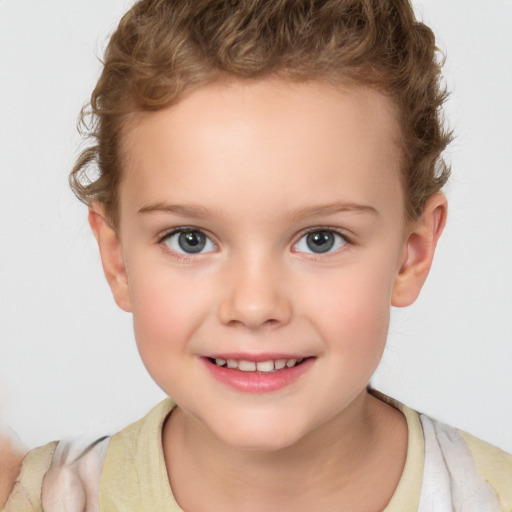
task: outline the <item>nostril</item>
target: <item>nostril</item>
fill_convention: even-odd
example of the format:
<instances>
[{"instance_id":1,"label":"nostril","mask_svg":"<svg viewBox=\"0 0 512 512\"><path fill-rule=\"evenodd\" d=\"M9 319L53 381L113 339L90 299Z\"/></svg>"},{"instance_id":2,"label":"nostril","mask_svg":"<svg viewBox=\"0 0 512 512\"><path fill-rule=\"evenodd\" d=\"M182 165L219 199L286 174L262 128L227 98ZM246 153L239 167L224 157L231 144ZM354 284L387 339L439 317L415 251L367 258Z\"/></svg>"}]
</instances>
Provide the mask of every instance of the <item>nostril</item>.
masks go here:
<instances>
[{"instance_id":1,"label":"nostril","mask_svg":"<svg viewBox=\"0 0 512 512\"><path fill-rule=\"evenodd\" d=\"M276 319L271 318L266 320L261 321L251 321L250 319L240 320L234 319L227 322L226 321L226 325L234 327L241 326L251 329L259 329L266 328L270 329L278 326L283 323Z\"/></svg>"},{"instance_id":2,"label":"nostril","mask_svg":"<svg viewBox=\"0 0 512 512\"><path fill-rule=\"evenodd\" d=\"M279 282L272 278L269 271L260 271L256 274L248 272L246 268L244 274L238 278L234 277L226 281L225 294L219 306L218 314L220 321L225 325L234 326L243 326L250 329L269 328L274 328L288 323L291 317L291 301L289 295Z\"/></svg>"}]
</instances>

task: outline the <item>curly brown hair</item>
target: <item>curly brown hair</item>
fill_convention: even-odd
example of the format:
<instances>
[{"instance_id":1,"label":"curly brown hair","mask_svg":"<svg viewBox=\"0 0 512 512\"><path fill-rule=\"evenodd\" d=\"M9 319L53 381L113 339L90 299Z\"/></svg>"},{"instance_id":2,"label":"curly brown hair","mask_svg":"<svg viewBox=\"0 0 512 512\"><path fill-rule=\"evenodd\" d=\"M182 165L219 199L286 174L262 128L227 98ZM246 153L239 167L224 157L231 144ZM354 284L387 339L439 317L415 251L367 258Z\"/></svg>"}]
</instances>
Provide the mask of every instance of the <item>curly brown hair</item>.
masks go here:
<instances>
[{"instance_id":1,"label":"curly brown hair","mask_svg":"<svg viewBox=\"0 0 512 512\"><path fill-rule=\"evenodd\" d=\"M440 190L449 176L449 168L440 155L452 137L444 126L441 107L447 96L441 77L442 60L432 30L416 19L409 0L139 0L122 18L106 49L103 70L91 97L90 105L82 110L80 120L81 131L94 142L80 154L70 176L70 184L77 197L86 204L96 201L103 202L110 223L116 227L118 211L117 187L121 174L123 137L130 120L136 112L162 109L171 105L192 89L226 78L255 79L273 76L294 81L323 80L337 84L355 84L375 88L391 98L396 110L401 132L402 178L406 199L406 214L412 221L420 215L429 196Z\"/></svg>"}]
</instances>

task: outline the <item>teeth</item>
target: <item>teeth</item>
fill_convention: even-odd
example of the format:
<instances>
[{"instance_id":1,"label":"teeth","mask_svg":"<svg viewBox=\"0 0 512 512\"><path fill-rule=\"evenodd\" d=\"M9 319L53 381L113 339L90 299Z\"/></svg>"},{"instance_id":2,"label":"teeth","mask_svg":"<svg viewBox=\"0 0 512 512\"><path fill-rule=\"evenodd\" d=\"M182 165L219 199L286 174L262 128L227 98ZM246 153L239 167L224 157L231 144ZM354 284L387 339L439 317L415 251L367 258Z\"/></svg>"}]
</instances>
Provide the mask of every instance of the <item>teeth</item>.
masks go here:
<instances>
[{"instance_id":1,"label":"teeth","mask_svg":"<svg viewBox=\"0 0 512 512\"><path fill-rule=\"evenodd\" d=\"M285 359L282 359L274 361L274 366L276 370L278 370L283 369L286 365L286 361Z\"/></svg>"},{"instance_id":2,"label":"teeth","mask_svg":"<svg viewBox=\"0 0 512 512\"><path fill-rule=\"evenodd\" d=\"M243 360L216 358L214 363L218 366L223 367L227 366L230 369L237 369L244 372L254 372L256 371L264 373L269 373L275 370L281 370L285 368L291 368L302 362L304 359L283 359L255 362Z\"/></svg>"},{"instance_id":3,"label":"teeth","mask_svg":"<svg viewBox=\"0 0 512 512\"><path fill-rule=\"evenodd\" d=\"M257 363L248 361L242 360L241 359L238 363L238 368L240 371L247 372L252 372L256 371L256 364Z\"/></svg>"},{"instance_id":4,"label":"teeth","mask_svg":"<svg viewBox=\"0 0 512 512\"><path fill-rule=\"evenodd\" d=\"M257 371L262 372L270 372L275 369L274 368L274 363L271 359L270 361L258 362L256 365Z\"/></svg>"}]
</instances>

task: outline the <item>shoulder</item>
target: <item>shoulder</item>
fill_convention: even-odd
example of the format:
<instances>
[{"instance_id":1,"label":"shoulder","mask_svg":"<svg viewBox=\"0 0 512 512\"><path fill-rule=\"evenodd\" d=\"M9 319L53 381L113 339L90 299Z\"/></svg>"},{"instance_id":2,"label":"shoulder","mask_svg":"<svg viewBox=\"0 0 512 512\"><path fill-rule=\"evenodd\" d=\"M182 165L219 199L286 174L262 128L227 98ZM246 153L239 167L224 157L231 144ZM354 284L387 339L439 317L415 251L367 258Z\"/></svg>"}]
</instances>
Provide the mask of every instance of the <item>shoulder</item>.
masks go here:
<instances>
[{"instance_id":1,"label":"shoulder","mask_svg":"<svg viewBox=\"0 0 512 512\"><path fill-rule=\"evenodd\" d=\"M498 448L463 431L459 430L459 432L467 444L472 455L479 473L483 479L491 485L499 497L503 509L507 511L512 511L512 455Z\"/></svg>"},{"instance_id":2,"label":"shoulder","mask_svg":"<svg viewBox=\"0 0 512 512\"><path fill-rule=\"evenodd\" d=\"M422 414L420 415L425 441L425 457L422 498L429 504L433 493L437 496L444 494L449 495L456 509L463 509L470 504L478 504L481 510L496 510L512 512L512 456L494 446L446 424Z\"/></svg>"},{"instance_id":3,"label":"shoulder","mask_svg":"<svg viewBox=\"0 0 512 512\"><path fill-rule=\"evenodd\" d=\"M18 477L4 507L3 512L13 512L36 511L42 510L41 499L41 491L43 479L45 474L49 468L58 442L53 442L43 446L33 449L24 457Z\"/></svg>"},{"instance_id":4,"label":"shoulder","mask_svg":"<svg viewBox=\"0 0 512 512\"><path fill-rule=\"evenodd\" d=\"M20 472L17 478L13 489L4 505L3 512L41 512L45 510L65 510L71 512L86 510L86 506L92 506L91 510L95 510L94 505L97 501L99 483L104 455L108 447L109 438L102 438L91 443L83 439L63 442L53 442L30 451L23 460Z\"/></svg>"},{"instance_id":5,"label":"shoulder","mask_svg":"<svg viewBox=\"0 0 512 512\"><path fill-rule=\"evenodd\" d=\"M512 512L512 456L498 448L473 436L409 408L401 403L374 390L369 390L373 395L399 410L405 415L409 431L408 452L404 471L392 503L400 505L385 510L418 510L422 512L430 512L434 510L468 510ZM418 494L414 506L402 507L412 494Z\"/></svg>"},{"instance_id":6,"label":"shoulder","mask_svg":"<svg viewBox=\"0 0 512 512\"><path fill-rule=\"evenodd\" d=\"M105 459L99 492L100 510L181 510L174 505L174 501L168 481L162 447L162 426L174 406L171 400L167 399L156 406L144 417L113 436Z\"/></svg>"},{"instance_id":7,"label":"shoulder","mask_svg":"<svg viewBox=\"0 0 512 512\"><path fill-rule=\"evenodd\" d=\"M137 469L140 465L141 453L148 458L148 443L158 444L160 440L161 425L174 405L170 400L166 400L151 410L145 417L122 430L111 438L107 437L90 442L85 439L77 439L70 441L53 442L31 450L15 468L10 482L4 479L4 461L0 461L2 484L6 482L5 496L0 495L0 509L4 512L42 512L42 510L53 510L56 505L68 512L83 510L85 506L97 506L101 492L100 488L108 488L108 495L113 489L123 495L126 491L130 492L138 486L131 486L137 477ZM116 509L107 507L106 510Z\"/></svg>"},{"instance_id":8,"label":"shoulder","mask_svg":"<svg viewBox=\"0 0 512 512\"><path fill-rule=\"evenodd\" d=\"M142 418L126 427L112 437L106 461L115 456L118 461L123 458L127 462L137 458L139 452L146 451L146 443L151 442L161 435L161 428L167 416L175 405L170 399L166 399L154 407Z\"/></svg>"}]
</instances>

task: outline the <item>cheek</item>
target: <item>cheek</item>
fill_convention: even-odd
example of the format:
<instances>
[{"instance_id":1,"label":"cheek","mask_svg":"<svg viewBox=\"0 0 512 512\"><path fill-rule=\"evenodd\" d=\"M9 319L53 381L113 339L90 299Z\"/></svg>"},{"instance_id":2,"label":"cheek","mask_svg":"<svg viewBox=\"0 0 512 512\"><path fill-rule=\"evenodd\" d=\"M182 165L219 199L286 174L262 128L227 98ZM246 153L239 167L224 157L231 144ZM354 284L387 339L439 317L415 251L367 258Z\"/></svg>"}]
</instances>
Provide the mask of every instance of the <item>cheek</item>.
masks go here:
<instances>
[{"instance_id":1,"label":"cheek","mask_svg":"<svg viewBox=\"0 0 512 512\"><path fill-rule=\"evenodd\" d=\"M305 315L309 310L309 315L316 328L335 350L342 349L357 359L375 356L379 359L386 341L389 324L391 295L393 279L388 267L382 266L383 271L379 271L379 267L363 265L353 265L352 267L341 270L334 275L327 276L320 281L316 278L316 286L305 285L305 290L308 290L308 298L304 306Z\"/></svg>"},{"instance_id":2,"label":"cheek","mask_svg":"<svg viewBox=\"0 0 512 512\"><path fill-rule=\"evenodd\" d=\"M209 301L207 290L203 287L194 285L193 281L167 269L148 264L147 266L139 266L137 272L129 278L134 330L139 352L148 371L157 382L161 383L161 376L168 375L171 368L178 365L179 355L192 350L190 342L208 310Z\"/></svg>"}]
</instances>

